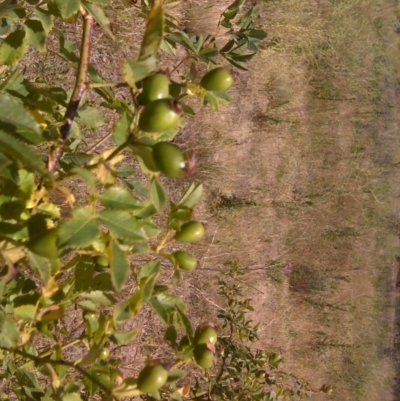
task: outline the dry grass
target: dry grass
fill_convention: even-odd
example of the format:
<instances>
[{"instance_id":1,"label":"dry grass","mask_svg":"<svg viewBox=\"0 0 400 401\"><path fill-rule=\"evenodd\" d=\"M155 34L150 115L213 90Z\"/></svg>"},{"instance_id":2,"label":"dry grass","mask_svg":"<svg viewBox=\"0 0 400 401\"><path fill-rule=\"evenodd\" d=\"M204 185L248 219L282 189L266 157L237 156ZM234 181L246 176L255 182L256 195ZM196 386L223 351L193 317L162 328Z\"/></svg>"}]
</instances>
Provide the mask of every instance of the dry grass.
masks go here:
<instances>
[{"instance_id":1,"label":"dry grass","mask_svg":"<svg viewBox=\"0 0 400 401\"><path fill-rule=\"evenodd\" d=\"M396 85L394 63L399 53L390 44L395 38L389 4L364 1L319 2L290 0L282 2L268 2L262 9L263 25L270 35L264 50L251 66L249 74L243 74L232 94L232 102L217 121L201 113L201 126L197 127L201 143L200 171L211 194L256 201L258 207L221 210L212 195L208 202L217 205L210 215L205 215L209 223L209 245L204 249L205 267L222 268L230 259L238 260L243 267L258 266L246 274L248 294L256 305L255 319L262 320L260 344L282 350L287 369L305 377L317 385L329 381L335 388L334 400L392 399L393 363L387 352L392 346L388 286L394 270L398 244L397 235L388 226L387 216L398 207L390 182L398 179L391 163L399 143L395 134L399 116L392 89Z\"/></svg>"}]
</instances>

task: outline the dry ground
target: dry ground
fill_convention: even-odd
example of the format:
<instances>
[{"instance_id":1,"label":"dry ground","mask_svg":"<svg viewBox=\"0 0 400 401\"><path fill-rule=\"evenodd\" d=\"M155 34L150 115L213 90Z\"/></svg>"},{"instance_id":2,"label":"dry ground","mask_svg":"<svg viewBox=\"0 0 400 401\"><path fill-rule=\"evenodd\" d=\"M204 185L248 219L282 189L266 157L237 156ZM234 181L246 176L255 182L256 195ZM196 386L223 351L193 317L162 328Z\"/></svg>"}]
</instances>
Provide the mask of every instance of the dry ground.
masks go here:
<instances>
[{"instance_id":1,"label":"dry ground","mask_svg":"<svg viewBox=\"0 0 400 401\"><path fill-rule=\"evenodd\" d=\"M365 0L339 1L286 0L261 2L261 24L269 36L260 55L252 64L248 74L243 73L232 94L232 102L217 121L203 113L201 126L196 127L200 152L200 175L208 188L206 204L214 204L214 209L203 212L208 224L208 242L201 253L203 271L200 277L214 274L212 270L224 269L228 262L236 259L246 270L245 287L256 308L253 318L260 322L261 345L279 349L285 359L285 367L316 385L328 382L335 387L334 400L393 400L394 359L392 344L394 290L398 247L398 191L399 175L394 165L399 157L399 112L397 63L399 59L394 2ZM207 280L198 280L198 289L212 299L212 293Z\"/></svg>"},{"instance_id":2,"label":"dry ground","mask_svg":"<svg viewBox=\"0 0 400 401\"><path fill-rule=\"evenodd\" d=\"M279 350L283 356L285 369L305 378L316 387L329 382L335 389L332 400L395 400L393 386L396 352L393 346L396 264L400 226L399 188L400 176L396 163L400 161L399 43L396 31L400 18L399 0L260 0L261 17L258 24L269 33L260 53L252 62L248 73L241 72L231 93L232 101L217 115L201 109L193 126L194 138L186 131L176 139L188 147L195 145L199 163L196 178L203 180L206 188L205 198L196 215L207 224L207 238L194 252L200 258L200 268L184 284L182 292L196 321L213 320L219 302L212 279L232 261L238 261L245 271L244 288L255 308L253 319L260 322L260 346ZM137 10L110 0L118 42L113 46L103 38L100 28L95 32L96 46L93 62L113 81L120 79L119 64L123 56L135 57L143 24L138 23ZM192 0L183 2L176 12L193 33L214 32L216 20L210 16L229 2ZM68 87L69 66L57 64L52 55L29 66L34 74L41 74L49 81L56 80L60 71L65 77L64 83ZM141 337L146 351L156 358L159 349L149 315L144 312ZM123 351L139 366L146 355L137 348ZM182 186L178 183L171 191L181 190ZM70 32L71 39L77 38L77 32Z\"/></svg>"}]
</instances>

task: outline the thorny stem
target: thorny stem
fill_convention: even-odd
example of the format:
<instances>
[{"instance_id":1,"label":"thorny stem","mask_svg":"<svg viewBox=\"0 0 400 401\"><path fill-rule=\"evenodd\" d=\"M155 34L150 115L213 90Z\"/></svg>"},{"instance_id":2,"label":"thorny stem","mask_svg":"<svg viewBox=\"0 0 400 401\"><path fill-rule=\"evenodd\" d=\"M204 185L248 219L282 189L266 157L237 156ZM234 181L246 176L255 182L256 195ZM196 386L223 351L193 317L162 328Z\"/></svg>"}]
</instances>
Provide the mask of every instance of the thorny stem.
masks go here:
<instances>
[{"instance_id":1,"label":"thorny stem","mask_svg":"<svg viewBox=\"0 0 400 401\"><path fill-rule=\"evenodd\" d=\"M87 77L91 46L91 36L93 24L93 16L85 11L82 11L83 19L83 30L80 54L80 58L78 66L78 70L74 89L63 119L64 121L60 129L62 145L64 145L68 137L81 100L84 93L87 88ZM54 155L50 154L48 162L48 170L53 173L63 153L63 149L61 145L56 151Z\"/></svg>"}]
</instances>

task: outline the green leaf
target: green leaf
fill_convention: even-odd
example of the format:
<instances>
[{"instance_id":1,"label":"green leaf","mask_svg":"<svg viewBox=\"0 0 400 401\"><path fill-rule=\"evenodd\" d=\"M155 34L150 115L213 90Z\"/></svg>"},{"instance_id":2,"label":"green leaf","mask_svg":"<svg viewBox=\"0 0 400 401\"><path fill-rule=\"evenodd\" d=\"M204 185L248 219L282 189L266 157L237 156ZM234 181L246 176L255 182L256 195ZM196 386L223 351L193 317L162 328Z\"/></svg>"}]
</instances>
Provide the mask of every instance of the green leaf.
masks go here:
<instances>
[{"instance_id":1,"label":"green leaf","mask_svg":"<svg viewBox=\"0 0 400 401\"><path fill-rule=\"evenodd\" d=\"M59 15L64 19L67 19L71 17L79 11L80 4L80 0L50 0L49 3L49 9L52 13L53 9L54 11L58 11Z\"/></svg>"},{"instance_id":2,"label":"green leaf","mask_svg":"<svg viewBox=\"0 0 400 401\"><path fill-rule=\"evenodd\" d=\"M90 300L97 306L109 306L113 305L116 301L110 294L107 294L101 291L92 291L87 293L83 294L83 297Z\"/></svg>"},{"instance_id":3,"label":"green leaf","mask_svg":"<svg viewBox=\"0 0 400 401\"><path fill-rule=\"evenodd\" d=\"M78 292L87 291L91 286L92 281L94 274L94 264L93 259L87 256L82 256L76 266L74 270L75 286L75 291Z\"/></svg>"},{"instance_id":4,"label":"green leaf","mask_svg":"<svg viewBox=\"0 0 400 401\"><path fill-rule=\"evenodd\" d=\"M26 145L20 142L16 139L10 135L0 130L0 151L8 155L8 156L21 163L28 169L48 178L52 178L50 174L46 168L42 160L41 156L34 151Z\"/></svg>"},{"instance_id":5,"label":"green leaf","mask_svg":"<svg viewBox=\"0 0 400 401\"><path fill-rule=\"evenodd\" d=\"M262 30L250 30L246 32L247 36L261 40L264 39L268 36L266 32Z\"/></svg>"},{"instance_id":6,"label":"green leaf","mask_svg":"<svg viewBox=\"0 0 400 401\"><path fill-rule=\"evenodd\" d=\"M169 325L173 315L171 312L171 310L167 308L160 302L158 300L155 296L148 301L148 303L156 314L160 317L161 320L164 324Z\"/></svg>"},{"instance_id":7,"label":"green leaf","mask_svg":"<svg viewBox=\"0 0 400 401\"><path fill-rule=\"evenodd\" d=\"M123 70L124 79L132 88L136 88L136 83L142 80L152 72L156 69L156 63L150 63L142 61L137 61L130 59L126 59L124 63Z\"/></svg>"},{"instance_id":8,"label":"green leaf","mask_svg":"<svg viewBox=\"0 0 400 401\"><path fill-rule=\"evenodd\" d=\"M184 206L190 209L197 205L199 201L201 198L203 191L203 186L200 182L200 184L191 183L191 184L186 190L178 204L180 206Z\"/></svg>"},{"instance_id":9,"label":"green leaf","mask_svg":"<svg viewBox=\"0 0 400 401\"><path fill-rule=\"evenodd\" d=\"M177 306L176 305L176 309L178 312L179 318L181 322L186 334L190 339L194 337L194 331L193 329L190 321L183 311Z\"/></svg>"},{"instance_id":10,"label":"green leaf","mask_svg":"<svg viewBox=\"0 0 400 401\"><path fill-rule=\"evenodd\" d=\"M59 247L63 247L82 248L88 246L96 239L99 234L99 229L97 223L95 214L93 212L92 208L88 207L84 207L80 208L76 208L73 212L73 216L71 220L61 223L58 232L58 243Z\"/></svg>"},{"instance_id":11,"label":"green leaf","mask_svg":"<svg viewBox=\"0 0 400 401\"><path fill-rule=\"evenodd\" d=\"M240 61L236 61L231 58L232 57L226 56L225 55L226 60L233 65L238 68L242 70L247 71L248 69L244 63Z\"/></svg>"},{"instance_id":12,"label":"green leaf","mask_svg":"<svg viewBox=\"0 0 400 401\"><path fill-rule=\"evenodd\" d=\"M65 154L61 160L67 164L72 164L77 166L82 165L88 162L93 156L85 153L75 152L77 153L73 153ZM70 137L72 136L70 133Z\"/></svg>"},{"instance_id":13,"label":"green leaf","mask_svg":"<svg viewBox=\"0 0 400 401\"><path fill-rule=\"evenodd\" d=\"M84 6L94 18L112 40L115 40L114 34L113 34L110 22L109 20L102 9L95 5L87 2L84 2Z\"/></svg>"},{"instance_id":14,"label":"green leaf","mask_svg":"<svg viewBox=\"0 0 400 401\"><path fill-rule=\"evenodd\" d=\"M29 19L25 21L25 29L27 36L28 44L35 49L42 52L46 49L46 32L40 20L33 19Z\"/></svg>"},{"instance_id":15,"label":"green leaf","mask_svg":"<svg viewBox=\"0 0 400 401\"><path fill-rule=\"evenodd\" d=\"M28 256L30 264L35 270L39 275L42 281L44 286L48 286L47 285L51 276L52 270L52 264L50 260L44 257L42 257L38 255L31 252L28 252Z\"/></svg>"},{"instance_id":16,"label":"green leaf","mask_svg":"<svg viewBox=\"0 0 400 401\"><path fill-rule=\"evenodd\" d=\"M110 336L110 340L116 344L119 345L124 345L129 343L134 340L137 336L140 330L136 329L135 329L123 332L115 332Z\"/></svg>"},{"instance_id":17,"label":"green leaf","mask_svg":"<svg viewBox=\"0 0 400 401\"><path fill-rule=\"evenodd\" d=\"M152 57L155 57L161 44L163 38L164 24L164 13L161 0L153 0L150 12L148 16L147 24L139 54L139 60L145 60Z\"/></svg>"},{"instance_id":18,"label":"green leaf","mask_svg":"<svg viewBox=\"0 0 400 401\"><path fill-rule=\"evenodd\" d=\"M122 250L120 248L113 240L107 250L107 253L110 261L111 273L111 277L113 285L116 291L120 291L122 289L128 278L130 270L130 266L128 261L127 254Z\"/></svg>"},{"instance_id":19,"label":"green leaf","mask_svg":"<svg viewBox=\"0 0 400 401\"><path fill-rule=\"evenodd\" d=\"M167 196L165 190L161 184L156 177L154 177L151 182L150 189L150 197L152 201L156 207L159 211L163 209L165 205L167 198Z\"/></svg>"},{"instance_id":20,"label":"green leaf","mask_svg":"<svg viewBox=\"0 0 400 401\"><path fill-rule=\"evenodd\" d=\"M127 139L130 133L130 128L132 121L132 116L130 112L126 111L124 111L121 116L120 118L115 125L113 135L113 139L116 145L118 146L125 142L126 142Z\"/></svg>"},{"instance_id":21,"label":"green leaf","mask_svg":"<svg viewBox=\"0 0 400 401\"><path fill-rule=\"evenodd\" d=\"M96 179L93 173L92 174L89 170L82 168L76 167L71 171L74 173L78 175L89 187L92 191L92 192L96 192Z\"/></svg>"},{"instance_id":22,"label":"green leaf","mask_svg":"<svg viewBox=\"0 0 400 401\"><path fill-rule=\"evenodd\" d=\"M27 43L26 34L25 30L22 27L18 27L15 31L10 33L2 42L0 45L0 64L11 65L15 63L24 55Z\"/></svg>"},{"instance_id":23,"label":"green leaf","mask_svg":"<svg viewBox=\"0 0 400 401\"><path fill-rule=\"evenodd\" d=\"M252 54L239 55L233 54L229 54L229 57L236 62L244 62L244 63L249 61L257 54L255 53L250 53Z\"/></svg>"},{"instance_id":24,"label":"green leaf","mask_svg":"<svg viewBox=\"0 0 400 401\"><path fill-rule=\"evenodd\" d=\"M116 235L120 238L135 240L141 240L157 236L160 231L158 227L148 221L136 219L127 212L123 211L105 210L99 214L99 220L104 224Z\"/></svg>"},{"instance_id":25,"label":"green leaf","mask_svg":"<svg viewBox=\"0 0 400 401\"><path fill-rule=\"evenodd\" d=\"M158 274L160 270L160 263L157 261L153 261L155 260L147 262L145 265L142 266L138 275L138 279L140 280L154 274Z\"/></svg>"},{"instance_id":26,"label":"green leaf","mask_svg":"<svg viewBox=\"0 0 400 401\"><path fill-rule=\"evenodd\" d=\"M112 292L114 289L111 278L111 275L107 272L106 272L95 275L90 283L90 288L94 291L101 291Z\"/></svg>"},{"instance_id":27,"label":"green leaf","mask_svg":"<svg viewBox=\"0 0 400 401\"><path fill-rule=\"evenodd\" d=\"M141 209L143 206L141 202L133 196L127 189L120 187L113 187L108 189L103 193L99 199L102 204L106 207L111 209L126 210L134 210Z\"/></svg>"},{"instance_id":28,"label":"green leaf","mask_svg":"<svg viewBox=\"0 0 400 401\"><path fill-rule=\"evenodd\" d=\"M7 315L0 310L0 347L8 348L12 348L18 345L19 336L19 332L17 327L13 320Z\"/></svg>"},{"instance_id":29,"label":"green leaf","mask_svg":"<svg viewBox=\"0 0 400 401\"><path fill-rule=\"evenodd\" d=\"M106 122L104 115L94 107L89 106L85 108L80 110L79 111L79 115L78 120L81 125L85 127L90 129L94 129L103 126Z\"/></svg>"},{"instance_id":30,"label":"green leaf","mask_svg":"<svg viewBox=\"0 0 400 401\"><path fill-rule=\"evenodd\" d=\"M167 35L169 41L175 42L186 48L189 52L194 52L192 53L197 54L197 50L194 46L189 37L185 32L181 31L176 31L178 32L170 33Z\"/></svg>"},{"instance_id":31,"label":"green leaf","mask_svg":"<svg viewBox=\"0 0 400 401\"><path fill-rule=\"evenodd\" d=\"M23 306L15 307L13 311L13 312L16 319L20 319L28 321L33 321L35 317L36 311L36 306L34 305L21 305Z\"/></svg>"},{"instance_id":32,"label":"green leaf","mask_svg":"<svg viewBox=\"0 0 400 401\"><path fill-rule=\"evenodd\" d=\"M69 393L62 396L61 400L64 401L82 401L82 399L79 393L77 392L71 392L73 393Z\"/></svg>"},{"instance_id":33,"label":"green leaf","mask_svg":"<svg viewBox=\"0 0 400 401\"><path fill-rule=\"evenodd\" d=\"M47 35L50 32L54 25L54 17L47 10L39 8L34 8L34 13L41 22L44 29Z\"/></svg>"},{"instance_id":34,"label":"green leaf","mask_svg":"<svg viewBox=\"0 0 400 401\"><path fill-rule=\"evenodd\" d=\"M157 279L158 273L155 273L143 279L140 282L141 298L142 302L146 302L149 301L153 293L156 277Z\"/></svg>"},{"instance_id":35,"label":"green leaf","mask_svg":"<svg viewBox=\"0 0 400 401\"><path fill-rule=\"evenodd\" d=\"M35 132L35 133L40 134L41 132L39 125L31 114L24 108L23 104L14 97L13 97L3 92L0 96L0 120L6 123L11 124L18 127L22 127Z\"/></svg>"},{"instance_id":36,"label":"green leaf","mask_svg":"<svg viewBox=\"0 0 400 401\"><path fill-rule=\"evenodd\" d=\"M183 370L177 369L175 369L168 372L168 374L167 383L171 384L176 382L183 378L187 375L187 372Z\"/></svg>"},{"instance_id":37,"label":"green leaf","mask_svg":"<svg viewBox=\"0 0 400 401\"><path fill-rule=\"evenodd\" d=\"M158 315L165 324L170 325L173 319L173 316L176 315L177 310L185 311L187 308L180 298L174 295L166 293L160 293L156 296L151 298L148 303L152 308Z\"/></svg>"}]
</instances>

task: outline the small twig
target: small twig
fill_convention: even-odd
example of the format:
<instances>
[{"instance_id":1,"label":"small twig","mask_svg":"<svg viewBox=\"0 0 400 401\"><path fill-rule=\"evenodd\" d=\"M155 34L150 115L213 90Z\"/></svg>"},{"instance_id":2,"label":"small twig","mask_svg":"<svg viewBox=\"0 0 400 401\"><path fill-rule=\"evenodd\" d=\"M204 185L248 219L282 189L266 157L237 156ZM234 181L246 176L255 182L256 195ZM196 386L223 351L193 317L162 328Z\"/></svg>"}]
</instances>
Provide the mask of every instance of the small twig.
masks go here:
<instances>
[{"instance_id":1,"label":"small twig","mask_svg":"<svg viewBox=\"0 0 400 401\"><path fill-rule=\"evenodd\" d=\"M43 358L30 354L18 349L12 349L11 351L23 357L27 358L31 360L37 364L44 365L42 364L59 365L66 366L72 368L76 370L99 387L108 394L111 394L111 389L106 386L95 377L89 373L83 368L78 365L76 365L72 362L57 359ZM2 349L9 350L5 348L0 347ZM114 396L113 399L117 399Z\"/></svg>"},{"instance_id":2,"label":"small twig","mask_svg":"<svg viewBox=\"0 0 400 401\"><path fill-rule=\"evenodd\" d=\"M219 227L218 226L214 232L214 234L211 242L207 250L206 255L206 256L201 259L203 259L202 268L204 268L205 263L204 259L206 258L210 251L210 249L213 244L215 240L216 235Z\"/></svg>"},{"instance_id":3,"label":"small twig","mask_svg":"<svg viewBox=\"0 0 400 401\"><path fill-rule=\"evenodd\" d=\"M195 289L202 295L205 300L214 306L226 312L228 311L222 307L214 302L207 298L202 291L192 284L189 283L189 286L193 287Z\"/></svg>"},{"instance_id":4,"label":"small twig","mask_svg":"<svg viewBox=\"0 0 400 401\"><path fill-rule=\"evenodd\" d=\"M111 137L113 134L112 132L106 135L93 145L89 148L85 150L85 152L86 154L90 154L92 152L98 147Z\"/></svg>"},{"instance_id":5,"label":"small twig","mask_svg":"<svg viewBox=\"0 0 400 401\"><path fill-rule=\"evenodd\" d=\"M66 57L66 56L61 53L54 50L49 47L46 48L47 51L56 55L65 61L70 65L75 68L77 68L77 65Z\"/></svg>"},{"instance_id":6,"label":"small twig","mask_svg":"<svg viewBox=\"0 0 400 401\"><path fill-rule=\"evenodd\" d=\"M48 166L48 170L53 173L63 153L63 147L69 135L73 122L78 110L80 102L84 93L87 88L87 77L91 46L91 36L94 20L91 14L90 14L82 10L83 20L83 30L80 57L75 85L73 92L64 116L64 122L60 130L62 144L56 151L54 155L49 154Z\"/></svg>"}]
</instances>

